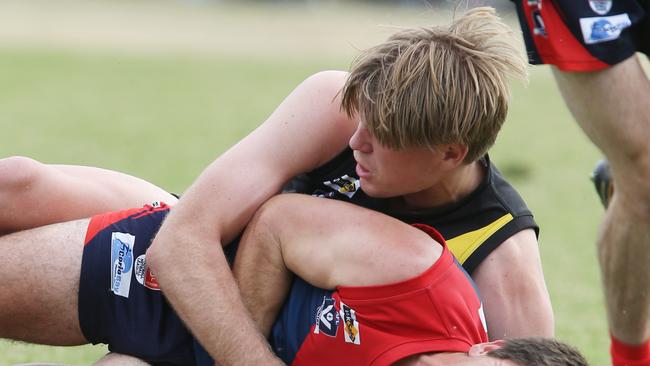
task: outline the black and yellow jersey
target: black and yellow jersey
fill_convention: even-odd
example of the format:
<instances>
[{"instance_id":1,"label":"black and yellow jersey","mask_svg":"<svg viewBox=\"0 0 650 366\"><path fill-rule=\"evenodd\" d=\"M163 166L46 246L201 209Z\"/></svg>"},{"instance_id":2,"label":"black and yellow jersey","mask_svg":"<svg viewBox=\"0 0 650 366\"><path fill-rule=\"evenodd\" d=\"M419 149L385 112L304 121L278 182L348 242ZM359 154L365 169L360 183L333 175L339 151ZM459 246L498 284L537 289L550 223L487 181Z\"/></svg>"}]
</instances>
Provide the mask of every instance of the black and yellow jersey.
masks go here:
<instances>
[{"instance_id":1,"label":"black and yellow jersey","mask_svg":"<svg viewBox=\"0 0 650 366\"><path fill-rule=\"evenodd\" d=\"M538 227L531 212L515 189L508 183L486 155L481 160L486 169L484 180L472 193L458 201L446 206L412 212L391 211L388 199L373 198L366 195L360 186L358 177L355 171L356 163L353 157L352 150L348 148L328 163L292 182L292 190L317 196L342 200L388 214L410 224L421 223L435 227L445 238L449 248L468 273L472 273L482 261L497 247L507 239L521 230L531 228L538 234Z\"/></svg>"}]
</instances>

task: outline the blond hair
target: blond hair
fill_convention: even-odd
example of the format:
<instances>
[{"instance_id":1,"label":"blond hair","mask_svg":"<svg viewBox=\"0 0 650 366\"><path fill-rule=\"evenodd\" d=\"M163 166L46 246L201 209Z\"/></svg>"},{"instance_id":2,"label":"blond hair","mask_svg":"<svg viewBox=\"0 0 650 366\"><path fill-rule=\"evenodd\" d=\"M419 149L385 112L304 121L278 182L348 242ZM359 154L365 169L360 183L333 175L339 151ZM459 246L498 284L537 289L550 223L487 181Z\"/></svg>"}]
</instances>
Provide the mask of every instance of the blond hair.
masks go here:
<instances>
[{"instance_id":1,"label":"blond hair","mask_svg":"<svg viewBox=\"0 0 650 366\"><path fill-rule=\"evenodd\" d=\"M411 147L427 147L432 149L441 144L460 143L469 149L464 162L472 162L481 157L493 144L506 116L510 94L508 77L527 78L527 60L513 36L512 30L500 20L492 7L473 8L456 20L447 28L438 27L407 29L396 33L383 43L364 52L357 60L343 89L342 107L351 118L357 114L365 121L370 132L385 146L400 150Z\"/></svg>"}]
</instances>

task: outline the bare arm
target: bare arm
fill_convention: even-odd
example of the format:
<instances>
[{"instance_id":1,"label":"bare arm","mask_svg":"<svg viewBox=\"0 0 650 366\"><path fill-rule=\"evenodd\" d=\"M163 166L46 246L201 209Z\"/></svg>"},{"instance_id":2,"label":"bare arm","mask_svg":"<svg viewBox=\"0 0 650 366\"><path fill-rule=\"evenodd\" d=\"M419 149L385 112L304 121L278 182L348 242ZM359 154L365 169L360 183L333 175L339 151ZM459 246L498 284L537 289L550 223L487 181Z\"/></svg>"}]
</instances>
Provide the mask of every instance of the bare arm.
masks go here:
<instances>
[{"instance_id":1,"label":"bare arm","mask_svg":"<svg viewBox=\"0 0 650 366\"><path fill-rule=\"evenodd\" d=\"M473 278L480 291L484 306L490 339L500 339L524 336L541 336L552 337L554 333L554 319L549 296L544 280L536 236L531 228L520 232L509 238L490 254L479 266L473 274Z\"/></svg>"},{"instance_id":2,"label":"bare arm","mask_svg":"<svg viewBox=\"0 0 650 366\"><path fill-rule=\"evenodd\" d=\"M319 166L344 148L356 125L340 112L338 98L334 99L347 75L339 72L327 72L315 75L296 88L262 125L212 163L188 190L163 225L147 254L153 270L173 307L215 360L222 365L253 365L278 363L268 348L264 339L256 330L244 307L221 247L231 241L243 228L260 205L279 191L284 183L293 176Z\"/></svg>"},{"instance_id":3,"label":"bare arm","mask_svg":"<svg viewBox=\"0 0 650 366\"><path fill-rule=\"evenodd\" d=\"M420 275L435 263L443 248L424 232L386 215L344 202L295 194L285 194L270 199L254 216L241 240L233 271L239 283L246 304L263 333L268 334L289 288L291 271L312 285L324 289L333 289L339 286L371 286L398 282Z\"/></svg>"},{"instance_id":4,"label":"bare arm","mask_svg":"<svg viewBox=\"0 0 650 366\"><path fill-rule=\"evenodd\" d=\"M101 213L137 207L156 201L163 201L170 205L176 203L176 198L162 189L144 180L119 172L94 167L44 164L29 158L16 156L8 158L0 159L0 200L3 204L0 210L0 235L35 227L87 217Z\"/></svg>"}]
</instances>

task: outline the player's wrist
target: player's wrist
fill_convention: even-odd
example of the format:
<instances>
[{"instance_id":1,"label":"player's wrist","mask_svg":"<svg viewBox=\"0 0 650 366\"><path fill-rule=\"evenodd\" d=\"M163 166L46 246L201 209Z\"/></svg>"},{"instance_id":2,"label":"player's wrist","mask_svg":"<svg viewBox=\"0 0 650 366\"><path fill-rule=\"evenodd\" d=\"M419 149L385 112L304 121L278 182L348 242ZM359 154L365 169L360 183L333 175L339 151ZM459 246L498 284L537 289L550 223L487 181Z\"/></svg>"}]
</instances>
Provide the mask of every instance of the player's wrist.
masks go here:
<instances>
[{"instance_id":1,"label":"player's wrist","mask_svg":"<svg viewBox=\"0 0 650 366\"><path fill-rule=\"evenodd\" d=\"M638 345L632 345L624 343L612 336L611 337L611 344L610 351L612 359L612 366L650 366L650 339Z\"/></svg>"}]
</instances>

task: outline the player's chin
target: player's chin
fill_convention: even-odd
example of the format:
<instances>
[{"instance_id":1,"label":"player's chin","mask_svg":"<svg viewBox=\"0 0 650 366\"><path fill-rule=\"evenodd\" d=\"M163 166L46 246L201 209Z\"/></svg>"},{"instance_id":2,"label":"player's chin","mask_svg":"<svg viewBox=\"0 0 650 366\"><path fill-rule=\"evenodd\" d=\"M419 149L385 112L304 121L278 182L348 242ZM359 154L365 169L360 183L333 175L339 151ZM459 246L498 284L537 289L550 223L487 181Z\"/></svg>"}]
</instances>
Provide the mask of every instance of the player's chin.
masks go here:
<instances>
[{"instance_id":1,"label":"player's chin","mask_svg":"<svg viewBox=\"0 0 650 366\"><path fill-rule=\"evenodd\" d=\"M369 196L375 198L385 198L394 197L400 194L399 193L391 192L393 191L375 182L366 180L362 178L361 181L361 187L364 193Z\"/></svg>"}]
</instances>

